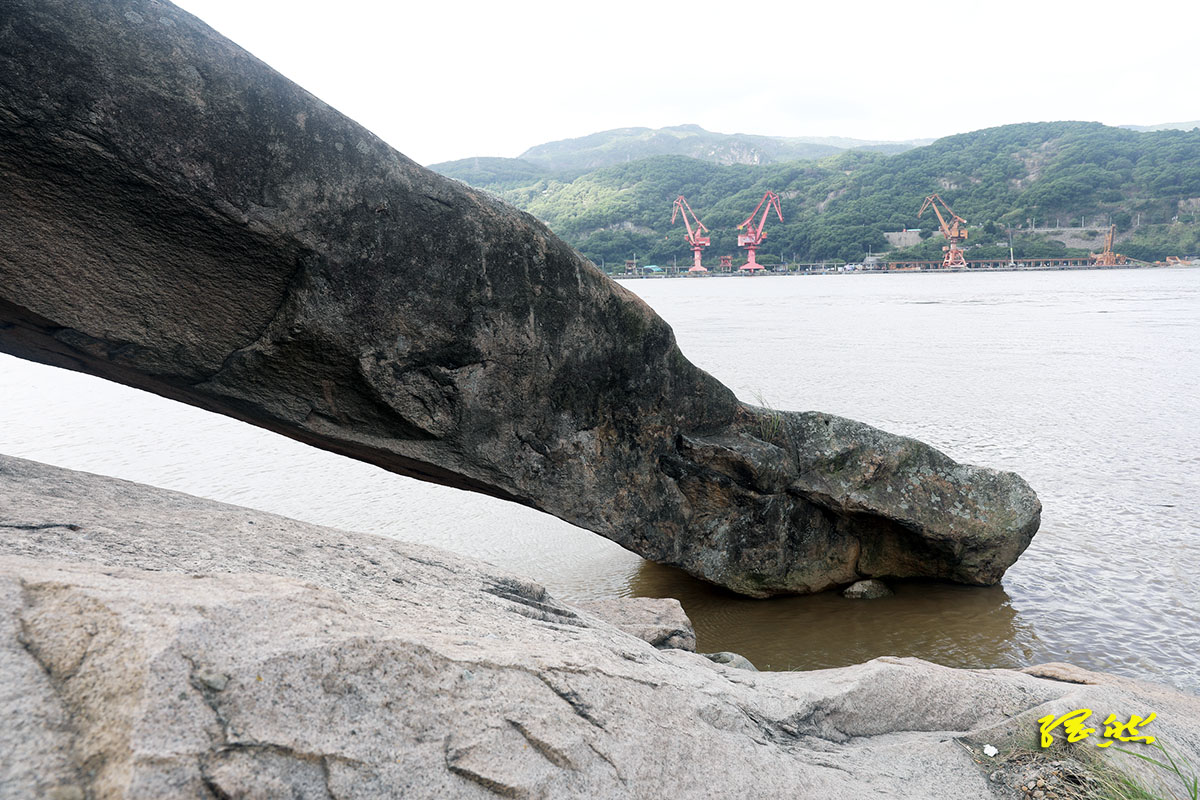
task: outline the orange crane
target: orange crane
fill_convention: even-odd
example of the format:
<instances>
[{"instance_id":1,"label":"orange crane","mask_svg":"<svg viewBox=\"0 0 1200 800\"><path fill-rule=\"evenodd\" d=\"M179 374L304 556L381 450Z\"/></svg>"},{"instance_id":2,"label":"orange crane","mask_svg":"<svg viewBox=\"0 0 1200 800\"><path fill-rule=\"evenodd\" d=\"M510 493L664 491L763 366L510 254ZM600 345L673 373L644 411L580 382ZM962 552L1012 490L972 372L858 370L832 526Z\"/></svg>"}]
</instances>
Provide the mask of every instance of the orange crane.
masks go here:
<instances>
[{"instance_id":1,"label":"orange crane","mask_svg":"<svg viewBox=\"0 0 1200 800\"><path fill-rule=\"evenodd\" d=\"M745 230L745 233L739 233L737 246L746 248L748 252L748 261L739 269L752 272L764 268L756 262L756 250L767 237L765 227L770 210L774 208L780 221L783 222L778 194L768 190L756 208L744 222L737 226L738 231ZM756 226L753 221L761 209L763 215Z\"/></svg>"},{"instance_id":2,"label":"orange crane","mask_svg":"<svg viewBox=\"0 0 1200 800\"><path fill-rule=\"evenodd\" d=\"M685 238L694 253L694 265L688 272L702 272L706 271L702 264L702 249L710 244L710 237L703 234L710 232L698 218L684 197L680 194L674 202L671 223L675 223L677 216L682 216L687 231ZM692 221L688 221L690 216Z\"/></svg>"},{"instance_id":3,"label":"orange crane","mask_svg":"<svg viewBox=\"0 0 1200 800\"><path fill-rule=\"evenodd\" d=\"M960 244L968 238L968 234L965 220L953 212L947 204L936 193L926 198L918 214L919 219L927 209L932 207L939 221L941 232L948 244L942 248L945 255L943 261L943 268L958 267L965 267L966 263ZM941 213L944 208L945 216Z\"/></svg>"},{"instance_id":4,"label":"orange crane","mask_svg":"<svg viewBox=\"0 0 1200 800\"><path fill-rule=\"evenodd\" d=\"M1109 267L1126 263L1127 259L1124 255L1113 252L1116 228L1115 224L1110 226L1110 230L1106 236L1104 250L1100 253L1094 253L1089 256L1094 266L1102 266Z\"/></svg>"}]
</instances>

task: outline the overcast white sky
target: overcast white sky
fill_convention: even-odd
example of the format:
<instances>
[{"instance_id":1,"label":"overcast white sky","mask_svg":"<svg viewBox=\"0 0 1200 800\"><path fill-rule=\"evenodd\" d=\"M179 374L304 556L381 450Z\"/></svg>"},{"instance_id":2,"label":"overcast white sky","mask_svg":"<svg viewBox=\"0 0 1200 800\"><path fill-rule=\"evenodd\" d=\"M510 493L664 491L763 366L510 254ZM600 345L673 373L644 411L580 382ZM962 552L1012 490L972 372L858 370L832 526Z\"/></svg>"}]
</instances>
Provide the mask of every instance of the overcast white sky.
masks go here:
<instances>
[{"instance_id":1,"label":"overcast white sky","mask_svg":"<svg viewBox=\"0 0 1200 800\"><path fill-rule=\"evenodd\" d=\"M1118 6L1044 0L916 3L846 0L821 4L744 0L663 3L644 0L467 2L346 0L180 0L180 5L422 164L473 156L516 156L532 145L618 127L696 123L712 131L794 136L845 136L867 139L931 138L1005 123L1082 118L1112 124L1152 124L1200 119L1200 83L1192 43L1200 24L1200 5L1193 0L1149 0Z\"/></svg>"}]
</instances>

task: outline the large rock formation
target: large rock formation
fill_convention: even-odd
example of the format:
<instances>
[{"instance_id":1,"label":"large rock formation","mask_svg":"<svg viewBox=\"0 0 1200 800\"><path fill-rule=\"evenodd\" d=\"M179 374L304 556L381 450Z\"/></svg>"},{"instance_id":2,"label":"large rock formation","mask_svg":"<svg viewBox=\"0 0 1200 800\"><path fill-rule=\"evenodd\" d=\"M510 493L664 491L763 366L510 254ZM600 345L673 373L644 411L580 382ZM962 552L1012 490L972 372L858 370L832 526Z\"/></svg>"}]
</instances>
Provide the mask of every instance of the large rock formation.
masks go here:
<instances>
[{"instance_id":1,"label":"large rock formation","mask_svg":"<svg viewBox=\"0 0 1200 800\"><path fill-rule=\"evenodd\" d=\"M751 595L806 592L876 576L932 576L971 583L994 583L1026 547L1038 527L1040 504L1016 475L961 465L925 445L829 415L774 412L740 404L729 390L681 356L669 327L642 302L605 277L530 216L423 169L179 9L157 0L5 0L0 15L0 351L90 373L238 418L399 473L525 503L603 535L642 555Z\"/></svg>"},{"instance_id":2,"label":"large rock formation","mask_svg":"<svg viewBox=\"0 0 1200 800\"><path fill-rule=\"evenodd\" d=\"M0 798L114 798L487 798L809 797L814 798L1016 798L1012 767L1036 749L1037 718L1089 707L1097 716L1159 713L1145 730L1194 763L1200 750L1200 700L1158 687L1063 666L1034 670L1058 681L1007 670L953 670L913 659L882 658L859 666L810 672L753 673L714 664L693 652L657 649L582 610L559 603L540 586L445 552L368 535L350 534L157 489L0 456L0 753ZM1075 754L1118 755L1094 747L1094 738L1074 746Z\"/></svg>"}]
</instances>

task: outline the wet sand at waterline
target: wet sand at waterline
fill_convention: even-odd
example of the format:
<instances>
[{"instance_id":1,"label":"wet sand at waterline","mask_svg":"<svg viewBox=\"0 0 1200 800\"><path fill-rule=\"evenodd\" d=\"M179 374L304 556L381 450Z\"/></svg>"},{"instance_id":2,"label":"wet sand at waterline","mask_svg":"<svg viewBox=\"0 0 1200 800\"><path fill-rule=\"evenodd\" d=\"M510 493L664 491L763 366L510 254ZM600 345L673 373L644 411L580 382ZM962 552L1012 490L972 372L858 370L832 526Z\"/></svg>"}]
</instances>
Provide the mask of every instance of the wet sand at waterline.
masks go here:
<instances>
[{"instance_id":1,"label":"wet sand at waterline","mask_svg":"<svg viewBox=\"0 0 1200 800\"><path fill-rule=\"evenodd\" d=\"M968 587L922 582L895 583L896 596L876 601L848 601L835 593L758 601L737 597L669 568L651 564L590 533L524 507L406 479L213 414L89 377L0 356L0 452L179 490L337 527L424 542L481 558L539 580L563 600L629 594L678 597L696 624L700 649L740 651L763 669L805 669L855 663L880 655L911 655L958 667L1004 667L1056 660L1200 690L1200 269L1134 271L776 277L626 282L672 324L685 355L733 388L742 399L788 409L827 411L927 441L959 460L1020 472L1038 492L1044 504L1042 530L999 587Z\"/></svg>"}]
</instances>

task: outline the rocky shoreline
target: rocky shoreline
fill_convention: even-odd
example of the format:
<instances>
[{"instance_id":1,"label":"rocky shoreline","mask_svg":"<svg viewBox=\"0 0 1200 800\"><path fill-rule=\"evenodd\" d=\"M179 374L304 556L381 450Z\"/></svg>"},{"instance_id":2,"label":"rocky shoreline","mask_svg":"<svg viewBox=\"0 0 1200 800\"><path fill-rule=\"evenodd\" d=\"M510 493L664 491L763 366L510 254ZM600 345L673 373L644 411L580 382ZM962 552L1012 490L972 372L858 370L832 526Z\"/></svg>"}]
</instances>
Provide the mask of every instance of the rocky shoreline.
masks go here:
<instances>
[{"instance_id":1,"label":"rocky shoreline","mask_svg":"<svg viewBox=\"0 0 1200 800\"><path fill-rule=\"evenodd\" d=\"M1017 771L1001 769L1005 755L1036 740L1037 718L1083 707L1121 714L1158 712L1152 733L1195 764L1200 753L1200 698L1154 685L1058 665L1026 670L958 670L913 659L880 658L859 666L810 672L762 673L733 669L683 649L656 649L589 610L560 603L537 584L458 555L369 535L348 533L128 482L0 456L0 662L5 679L0 695L0 797L271 797L372 798L762 796L941 798L1022 798ZM661 645L685 633L676 618Z\"/></svg>"}]
</instances>

